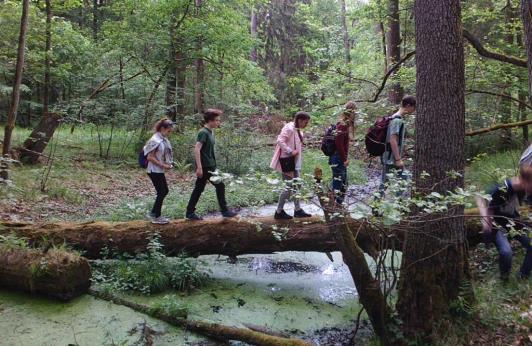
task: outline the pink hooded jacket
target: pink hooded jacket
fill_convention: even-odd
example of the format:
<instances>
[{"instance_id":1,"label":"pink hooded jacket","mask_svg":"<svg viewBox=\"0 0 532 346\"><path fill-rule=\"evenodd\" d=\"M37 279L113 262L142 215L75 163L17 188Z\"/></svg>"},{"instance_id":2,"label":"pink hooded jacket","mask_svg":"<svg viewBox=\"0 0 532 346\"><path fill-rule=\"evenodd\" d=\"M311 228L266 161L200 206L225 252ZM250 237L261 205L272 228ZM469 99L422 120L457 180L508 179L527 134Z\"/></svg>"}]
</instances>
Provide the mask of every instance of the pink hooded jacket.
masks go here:
<instances>
[{"instance_id":1,"label":"pink hooded jacket","mask_svg":"<svg viewBox=\"0 0 532 346\"><path fill-rule=\"evenodd\" d=\"M282 172L279 158L284 157L289 157L294 150L298 150L298 154L296 157L296 170L301 170L302 154L302 143L295 127L294 122L288 122L282 129L280 133L277 138L277 142L273 156L270 165L271 168L280 172Z\"/></svg>"}]
</instances>

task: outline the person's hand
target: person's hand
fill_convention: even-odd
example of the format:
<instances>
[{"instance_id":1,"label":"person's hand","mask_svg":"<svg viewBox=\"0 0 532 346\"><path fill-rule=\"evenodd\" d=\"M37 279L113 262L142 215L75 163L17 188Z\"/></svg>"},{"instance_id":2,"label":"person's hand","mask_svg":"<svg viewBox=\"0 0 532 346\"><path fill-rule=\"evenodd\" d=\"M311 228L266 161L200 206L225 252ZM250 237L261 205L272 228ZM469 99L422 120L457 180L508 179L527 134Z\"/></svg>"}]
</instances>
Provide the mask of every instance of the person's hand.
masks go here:
<instances>
[{"instance_id":1,"label":"person's hand","mask_svg":"<svg viewBox=\"0 0 532 346\"><path fill-rule=\"evenodd\" d=\"M399 159L400 160L396 160L394 165L398 168L402 169L404 168L404 164L403 160Z\"/></svg>"},{"instance_id":2,"label":"person's hand","mask_svg":"<svg viewBox=\"0 0 532 346\"><path fill-rule=\"evenodd\" d=\"M173 166L171 164L163 163L162 167L165 169L172 169Z\"/></svg>"},{"instance_id":3,"label":"person's hand","mask_svg":"<svg viewBox=\"0 0 532 346\"><path fill-rule=\"evenodd\" d=\"M291 155L295 157L296 156L300 153L299 152L298 150L293 150L291 154Z\"/></svg>"},{"instance_id":4,"label":"person's hand","mask_svg":"<svg viewBox=\"0 0 532 346\"><path fill-rule=\"evenodd\" d=\"M202 178L203 174L202 168L197 168L195 173L196 173L197 178Z\"/></svg>"},{"instance_id":5,"label":"person's hand","mask_svg":"<svg viewBox=\"0 0 532 346\"><path fill-rule=\"evenodd\" d=\"M346 168L349 164L349 160L345 160L347 161L344 161L344 165Z\"/></svg>"}]
</instances>

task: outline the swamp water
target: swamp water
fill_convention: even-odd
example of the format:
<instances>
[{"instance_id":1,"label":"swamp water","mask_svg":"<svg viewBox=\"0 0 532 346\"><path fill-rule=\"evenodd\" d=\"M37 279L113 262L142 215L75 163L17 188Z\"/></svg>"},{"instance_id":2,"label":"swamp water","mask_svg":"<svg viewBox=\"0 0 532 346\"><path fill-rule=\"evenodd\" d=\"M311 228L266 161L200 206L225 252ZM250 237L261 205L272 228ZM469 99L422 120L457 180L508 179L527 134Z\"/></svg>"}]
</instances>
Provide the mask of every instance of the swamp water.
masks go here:
<instances>
[{"instance_id":1,"label":"swamp water","mask_svg":"<svg viewBox=\"0 0 532 346\"><path fill-rule=\"evenodd\" d=\"M149 305L170 299L188 308L190 319L210 321L228 325L241 326L248 324L264 327L310 341L316 345L347 345L353 336L353 330L360 308L355 287L347 267L343 264L340 252L332 252L333 262L324 253L310 252L285 252L268 255L240 255L235 263L229 263L226 256L200 256L199 269L209 273L211 280L201 289L186 294L170 291L149 296L126 294L121 295L132 301ZM198 335L121 306L86 295L65 303L0 290L0 345L145 345L149 344L158 345L213 345L217 344ZM371 335L371 329L363 314L356 340L361 344ZM266 206L256 210L242 210L241 215L272 215L276 206ZM354 195L368 194L375 190L366 186L355 188ZM306 210L315 214L320 211L310 204L305 206ZM394 263L401 263L398 257Z\"/></svg>"}]
</instances>

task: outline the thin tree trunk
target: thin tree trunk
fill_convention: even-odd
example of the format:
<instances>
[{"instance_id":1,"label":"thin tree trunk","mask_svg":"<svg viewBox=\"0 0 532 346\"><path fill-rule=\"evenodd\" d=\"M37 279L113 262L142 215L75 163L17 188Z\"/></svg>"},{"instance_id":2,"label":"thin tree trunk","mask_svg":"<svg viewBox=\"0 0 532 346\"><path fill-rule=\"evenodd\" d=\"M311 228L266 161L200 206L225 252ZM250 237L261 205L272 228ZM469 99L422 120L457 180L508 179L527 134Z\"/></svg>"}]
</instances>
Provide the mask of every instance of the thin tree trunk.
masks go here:
<instances>
[{"instance_id":1,"label":"thin tree trunk","mask_svg":"<svg viewBox=\"0 0 532 346\"><path fill-rule=\"evenodd\" d=\"M176 52L177 68L177 73L176 77L177 81L176 94L176 119L177 121L177 116L179 116L181 126L184 125L185 109L185 104L186 102L185 97L186 79L186 75L187 63L184 54L179 46Z\"/></svg>"},{"instance_id":2,"label":"thin tree trunk","mask_svg":"<svg viewBox=\"0 0 532 346\"><path fill-rule=\"evenodd\" d=\"M195 60L196 75L194 80L195 98L195 113L202 113L204 110L204 95L205 73L205 69L204 62L202 54L203 42L203 38L200 34L196 39L196 52L197 56ZM196 12L196 16L199 17L201 13L202 0L195 0Z\"/></svg>"},{"instance_id":3,"label":"thin tree trunk","mask_svg":"<svg viewBox=\"0 0 532 346\"><path fill-rule=\"evenodd\" d=\"M506 98L502 98L500 102L501 102L501 123L511 123L513 119L512 118L512 103L510 99ZM506 128L501 131L499 140L501 148L510 148L512 143L512 133L510 128ZM508 27L510 27L514 21L514 11L511 5L511 1L507 0L505 10L505 22ZM512 96L512 81L509 76L505 76L503 80L506 79L507 81L504 86L505 92L511 96ZM510 34L505 35L504 39L510 46L513 45L514 38L513 34L509 33Z\"/></svg>"},{"instance_id":4,"label":"thin tree trunk","mask_svg":"<svg viewBox=\"0 0 532 346\"><path fill-rule=\"evenodd\" d=\"M125 100L126 98L125 94L124 81L124 63L122 58L120 55L119 62L119 69L120 87L120 96L122 100Z\"/></svg>"},{"instance_id":5,"label":"thin tree trunk","mask_svg":"<svg viewBox=\"0 0 532 346\"><path fill-rule=\"evenodd\" d=\"M25 55L26 36L28 25L29 0L23 0L22 5L22 12L20 26L16 67L11 102L6 125L4 131L4 137L2 153L3 157L7 158L10 156L11 146L11 139L16 120L20 96L20 89L22 78ZM9 178L8 167L6 163L2 160L0 170L0 178L7 180Z\"/></svg>"},{"instance_id":6,"label":"thin tree trunk","mask_svg":"<svg viewBox=\"0 0 532 346\"><path fill-rule=\"evenodd\" d=\"M387 50L386 48L388 65L392 66L401 59L401 48L400 25L399 4L399 0L388 0L388 28L386 38ZM403 96L403 90L400 83L396 82L392 84L388 93L388 99L391 104L399 104Z\"/></svg>"},{"instance_id":7,"label":"thin tree trunk","mask_svg":"<svg viewBox=\"0 0 532 346\"><path fill-rule=\"evenodd\" d=\"M45 62L44 84L43 97L43 116L47 116L49 111L49 97L51 84L50 79L51 52L51 42L52 38L51 27L52 15L51 0L46 0L46 31Z\"/></svg>"},{"instance_id":8,"label":"thin tree trunk","mask_svg":"<svg viewBox=\"0 0 532 346\"><path fill-rule=\"evenodd\" d=\"M526 48L527 56L528 78L528 92L529 104L532 104L532 0L521 0L521 14L523 23L524 31L524 40Z\"/></svg>"},{"instance_id":9,"label":"thin tree trunk","mask_svg":"<svg viewBox=\"0 0 532 346\"><path fill-rule=\"evenodd\" d=\"M99 14L98 5L99 7L98 1L100 0L93 0L93 14L92 29L94 42L98 40L98 20Z\"/></svg>"},{"instance_id":10,"label":"thin tree trunk","mask_svg":"<svg viewBox=\"0 0 532 346\"><path fill-rule=\"evenodd\" d=\"M345 0L340 0L341 14L341 22L343 39L344 51L344 55L346 63L350 63L351 61L350 50L350 45L346 16L346 4Z\"/></svg>"},{"instance_id":11,"label":"thin tree trunk","mask_svg":"<svg viewBox=\"0 0 532 346\"><path fill-rule=\"evenodd\" d=\"M437 192L443 195L464 184L462 175L450 176L449 172L463 172L465 164L464 145L465 132L464 63L460 0L415 0L416 53L416 87L418 100L415 137L414 183L418 193L426 194ZM407 336L425 338L429 344L434 325L448 310L451 302L457 298L468 275L466 243L464 228L463 208L455 208L447 212L422 218L423 223L407 231L403 254L397 308Z\"/></svg>"},{"instance_id":12,"label":"thin tree trunk","mask_svg":"<svg viewBox=\"0 0 532 346\"><path fill-rule=\"evenodd\" d=\"M521 102L519 105L519 107L520 121L524 121L528 120L528 113L529 113L524 105L526 102L526 97L527 95L525 91L519 90L518 95L518 97ZM529 145L529 136L528 125L524 125L523 127L522 125L522 132L523 146L526 147Z\"/></svg>"},{"instance_id":13,"label":"thin tree trunk","mask_svg":"<svg viewBox=\"0 0 532 346\"><path fill-rule=\"evenodd\" d=\"M250 54L250 60L254 62L257 62L258 55L257 50L257 43L256 41L258 37L258 26L257 13L255 7L252 7L251 12L250 32L252 40L253 40L253 45Z\"/></svg>"}]
</instances>

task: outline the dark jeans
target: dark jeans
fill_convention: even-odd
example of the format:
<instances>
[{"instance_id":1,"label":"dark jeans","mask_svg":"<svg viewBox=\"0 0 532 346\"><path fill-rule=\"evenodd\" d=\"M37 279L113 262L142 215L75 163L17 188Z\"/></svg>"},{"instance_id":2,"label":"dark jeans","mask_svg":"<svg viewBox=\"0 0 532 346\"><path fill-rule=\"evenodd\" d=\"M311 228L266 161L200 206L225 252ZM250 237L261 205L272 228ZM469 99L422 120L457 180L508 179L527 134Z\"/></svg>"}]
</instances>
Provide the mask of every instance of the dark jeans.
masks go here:
<instances>
[{"instance_id":1,"label":"dark jeans","mask_svg":"<svg viewBox=\"0 0 532 346\"><path fill-rule=\"evenodd\" d=\"M329 165L331 166L333 178L332 183L332 188L335 194L337 203L341 204L344 200L348 184L347 179L347 168L344 164L339 155L336 153L329 157Z\"/></svg>"},{"instance_id":2,"label":"dark jeans","mask_svg":"<svg viewBox=\"0 0 532 346\"><path fill-rule=\"evenodd\" d=\"M207 183L212 176L212 174L208 171L215 171L215 168L203 168L203 175L201 178L197 178L194 189L190 198L186 211L187 215L195 212L196 206L202 193L204 190ZM225 196L225 186L223 182L215 183L210 182L215 186L217 198L221 211L224 212L228 210L226 201Z\"/></svg>"},{"instance_id":3,"label":"dark jeans","mask_svg":"<svg viewBox=\"0 0 532 346\"><path fill-rule=\"evenodd\" d=\"M157 194L156 199L151 212L155 217L161 216L161 212L163 201L169 191L166 179L164 173L148 173L148 177L149 176L156 190Z\"/></svg>"},{"instance_id":4,"label":"dark jeans","mask_svg":"<svg viewBox=\"0 0 532 346\"><path fill-rule=\"evenodd\" d=\"M506 276L510 273L512 262L513 253L507 234L501 230L495 232L494 241L496 246L499 253L499 262L500 272L502 276ZM532 268L532 249L529 237L525 234L521 234L514 237L513 239L518 240L525 249L526 251L525 257L522 265L520 269L521 276L529 276Z\"/></svg>"}]
</instances>

